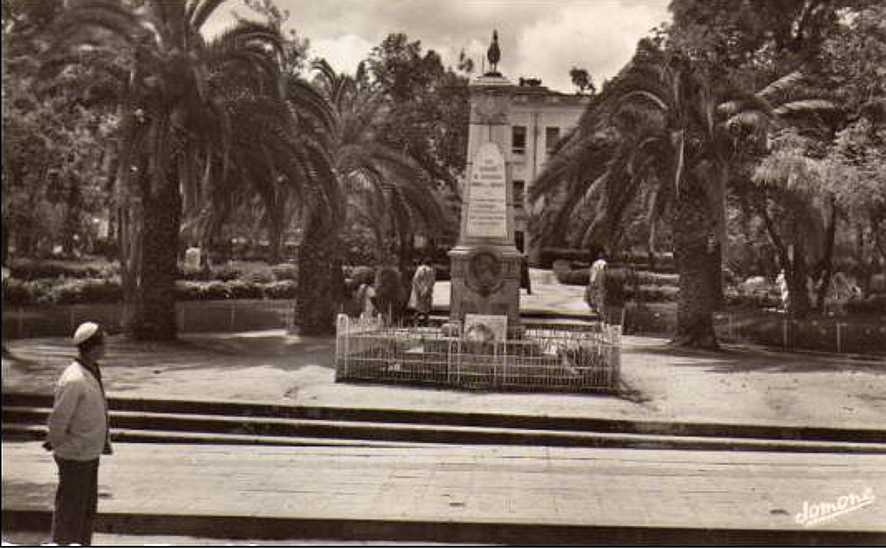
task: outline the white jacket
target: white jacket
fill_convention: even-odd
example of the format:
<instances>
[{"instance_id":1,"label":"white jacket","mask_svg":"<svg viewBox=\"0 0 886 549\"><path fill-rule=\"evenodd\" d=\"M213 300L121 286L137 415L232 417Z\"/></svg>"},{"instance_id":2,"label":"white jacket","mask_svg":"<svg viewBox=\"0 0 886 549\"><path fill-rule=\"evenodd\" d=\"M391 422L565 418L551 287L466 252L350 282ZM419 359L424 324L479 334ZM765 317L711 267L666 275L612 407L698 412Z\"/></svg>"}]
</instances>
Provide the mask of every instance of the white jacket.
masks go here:
<instances>
[{"instance_id":1,"label":"white jacket","mask_svg":"<svg viewBox=\"0 0 886 549\"><path fill-rule=\"evenodd\" d=\"M107 402L97 379L79 362L75 361L64 370L57 383L53 410L49 418L49 426L48 439L56 456L63 459L82 461L88 461L96 459L102 454L108 435Z\"/></svg>"}]
</instances>

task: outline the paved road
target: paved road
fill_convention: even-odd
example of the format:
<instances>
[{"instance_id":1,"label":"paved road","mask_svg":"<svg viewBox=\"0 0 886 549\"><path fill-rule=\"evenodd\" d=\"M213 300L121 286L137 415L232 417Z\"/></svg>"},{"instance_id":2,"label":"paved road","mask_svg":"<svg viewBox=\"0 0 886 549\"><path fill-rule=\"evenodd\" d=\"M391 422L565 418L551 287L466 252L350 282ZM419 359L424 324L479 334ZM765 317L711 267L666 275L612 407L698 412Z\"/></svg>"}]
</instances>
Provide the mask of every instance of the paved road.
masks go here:
<instances>
[{"instance_id":1,"label":"paved road","mask_svg":"<svg viewBox=\"0 0 886 549\"><path fill-rule=\"evenodd\" d=\"M805 503L837 502L841 496L873 494L873 501L867 506L815 525L815 530L883 532L886 539L886 455L788 454L529 447L299 448L118 444L115 455L104 460L100 481L100 513L165 515L168 535L176 533L175 516L226 517L231 525L250 517L296 521L361 521L414 522L605 527L804 530L795 520ZM36 443L3 443L3 509L49 510L55 483L53 461Z\"/></svg>"}]
</instances>

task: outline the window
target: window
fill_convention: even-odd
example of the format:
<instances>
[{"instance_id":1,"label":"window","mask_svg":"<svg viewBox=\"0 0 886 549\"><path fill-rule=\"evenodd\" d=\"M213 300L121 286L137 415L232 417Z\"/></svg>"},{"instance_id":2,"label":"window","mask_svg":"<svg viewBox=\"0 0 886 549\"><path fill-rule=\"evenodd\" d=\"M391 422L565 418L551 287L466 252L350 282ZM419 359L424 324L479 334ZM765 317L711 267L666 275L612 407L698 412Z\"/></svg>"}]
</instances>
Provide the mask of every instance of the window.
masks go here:
<instances>
[{"instance_id":1,"label":"window","mask_svg":"<svg viewBox=\"0 0 886 549\"><path fill-rule=\"evenodd\" d=\"M525 126L512 126L512 154L517 155L524 155L526 151L526 136L527 134Z\"/></svg>"},{"instance_id":2,"label":"window","mask_svg":"<svg viewBox=\"0 0 886 549\"><path fill-rule=\"evenodd\" d=\"M521 254L524 252L525 241L524 232L520 231L515 231L515 246Z\"/></svg>"},{"instance_id":3,"label":"window","mask_svg":"<svg viewBox=\"0 0 886 549\"><path fill-rule=\"evenodd\" d=\"M550 155L559 140L560 136L560 127L546 127L546 152Z\"/></svg>"},{"instance_id":4,"label":"window","mask_svg":"<svg viewBox=\"0 0 886 549\"><path fill-rule=\"evenodd\" d=\"M524 181L520 180L514 180L513 183L513 195L512 195L514 207L517 208L524 208L524 195L525 185Z\"/></svg>"}]
</instances>

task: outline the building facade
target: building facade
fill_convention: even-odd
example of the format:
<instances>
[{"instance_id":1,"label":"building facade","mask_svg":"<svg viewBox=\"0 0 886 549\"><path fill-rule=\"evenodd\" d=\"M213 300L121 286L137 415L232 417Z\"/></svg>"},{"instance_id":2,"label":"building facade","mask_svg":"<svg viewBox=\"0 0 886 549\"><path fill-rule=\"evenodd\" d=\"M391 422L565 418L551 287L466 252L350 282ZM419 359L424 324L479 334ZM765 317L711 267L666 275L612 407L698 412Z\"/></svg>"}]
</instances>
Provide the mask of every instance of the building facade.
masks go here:
<instances>
[{"instance_id":1,"label":"building facade","mask_svg":"<svg viewBox=\"0 0 886 549\"><path fill-rule=\"evenodd\" d=\"M509 121L510 148L507 152L511 165L512 184L513 188L515 244L520 251L528 254L532 262L538 259L538 247L529 233L528 218L532 208L526 198L528 191L549 158L553 149L559 140L576 126L589 101L589 96L562 94L548 89L532 81L527 84L525 80L514 86L510 98Z\"/></svg>"}]
</instances>

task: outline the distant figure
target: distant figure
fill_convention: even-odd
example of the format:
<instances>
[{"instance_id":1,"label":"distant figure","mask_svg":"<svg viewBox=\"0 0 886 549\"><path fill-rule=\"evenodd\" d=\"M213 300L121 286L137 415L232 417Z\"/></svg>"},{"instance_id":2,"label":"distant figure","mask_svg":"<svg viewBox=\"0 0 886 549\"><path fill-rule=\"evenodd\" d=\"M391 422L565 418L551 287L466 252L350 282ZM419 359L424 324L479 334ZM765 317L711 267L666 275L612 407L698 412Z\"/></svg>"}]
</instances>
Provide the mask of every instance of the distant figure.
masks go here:
<instances>
[{"instance_id":1,"label":"distant figure","mask_svg":"<svg viewBox=\"0 0 886 549\"><path fill-rule=\"evenodd\" d=\"M4 264L2 267L2 278L3 290L5 294L6 288L5 289L7 279L10 278L10 270ZM3 335L4 339L2 343L2 358L11 358L12 356L11 352L7 349L5 339L5 332ZM5 227L4 230L5 233Z\"/></svg>"},{"instance_id":2,"label":"distant figure","mask_svg":"<svg viewBox=\"0 0 886 549\"><path fill-rule=\"evenodd\" d=\"M599 253L597 258L592 264L589 271L589 281L585 293L585 299L588 305L593 311L602 312L604 303L605 295L604 279L607 266L607 262L603 253Z\"/></svg>"},{"instance_id":3,"label":"distant figure","mask_svg":"<svg viewBox=\"0 0 886 549\"><path fill-rule=\"evenodd\" d=\"M374 285L374 294L372 301L375 308L384 319L385 325L393 325L398 323L403 319L408 299L408 292L402 281L402 277L398 269L390 266L377 267Z\"/></svg>"},{"instance_id":4,"label":"distant figure","mask_svg":"<svg viewBox=\"0 0 886 549\"><path fill-rule=\"evenodd\" d=\"M434 268L427 264L430 262L424 258L421 263L417 268L413 277L411 292L408 304L408 308L414 311L416 320L422 325L426 324L429 318L429 314L433 303L433 289L435 284L436 274Z\"/></svg>"},{"instance_id":5,"label":"distant figure","mask_svg":"<svg viewBox=\"0 0 886 549\"><path fill-rule=\"evenodd\" d=\"M364 282L357 288L356 301L359 307L360 315L360 319L369 319L377 317L377 312L374 303L375 291L372 285Z\"/></svg>"},{"instance_id":6,"label":"distant figure","mask_svg":"<svg viewBox=\"0 0 886 549\"><path fill-rule=\"evenodd\" d=\"M779 290L782 304L783 310L787 311L789 308L789 292L784 269L781 269L776 279L776 284Z\"/></svg>"},{"instance_id":7,"label":"distant figure","mask_svg":"<svg viewBox=\"0 0 886 549\"><path fill-rule=\"evenodd\" d=\"M105 333L95 322L84 322L74 332L73 341L78 349L78 357L62 373L56 386L53 409L49 417L47 439L43 446L52 453L58 468L59 482L55 498L55 505L51 529L52 542L61 545L76 544L91 545L94 521L97 510L99 456L111 454L107 403L98 361L105 356Z\"/></svg>"},{"instance_id":8,"label":"distant figure","mask_svg":"<svg viewBox=\"0 0 886 549\"><path fill-rule=\"evenodd\" d=\"M526 256L522 256L521 261L521 278L520 287L526 289L528 295L532 295L531 281L530 276L529 270L528 263Z\"/></svg>"}]
</instances>

